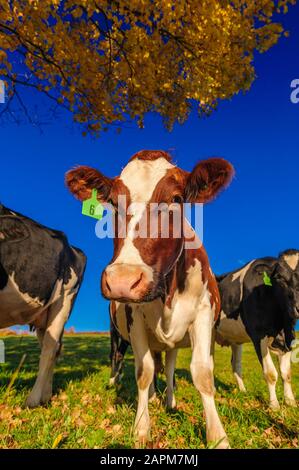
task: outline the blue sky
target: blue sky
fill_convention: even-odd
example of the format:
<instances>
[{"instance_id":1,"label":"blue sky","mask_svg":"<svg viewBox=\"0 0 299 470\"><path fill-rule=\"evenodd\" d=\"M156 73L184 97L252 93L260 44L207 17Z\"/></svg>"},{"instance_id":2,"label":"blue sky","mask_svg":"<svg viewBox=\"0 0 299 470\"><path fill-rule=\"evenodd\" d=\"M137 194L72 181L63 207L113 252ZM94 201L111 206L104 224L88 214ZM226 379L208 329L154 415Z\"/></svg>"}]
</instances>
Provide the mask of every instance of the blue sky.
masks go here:
<instances>
[{"instance_id":1,"label":"blue sky","mask_svg":"<svg viewBox=\"0 0 299 470\"><path fill-rule=\"evenodd\" d=\"M190 171L198 160L211 156L221 156L231 161L236 168L236 176L230 187L215 201L204 208L204 241L213 270L218 273L237 268L250 259L267 255L277 255L282 249L299 247L299 106L291 103L290 99L292 79L299 78L299 31L298 24L299 4L281 19L291 34L289 38L282 38L278 45L265 54L255 56L257 78L250 91L220 104L218 109L211 117L200 120L194 112L183 126L177 125L171 133L163 129L160 118L152 114L146 117L144 130L138 130L134 124L124 127L120 135L113 130L102 134L99 139L82 136L79 130L71 127L71 117L63 112L58 119L45 126L42 134L30 125L7 125L0 128L1 146L0 199L3 204L31 217L48 226L65 231L71 243L83 249L88 256L88 265L84 281L68 325L75 327L77 331L98 330L107 330L109 326L108 303L101 297L99 284L101 272L112 256L112 240L99 240L94 233L95 221L81 215L81 205L68 192L64 186L64 173L76 164L84 164L96 167L109 176L116 176L132 154L141 149L171 149L176 164Z\"/></svg>"}]
</instances>

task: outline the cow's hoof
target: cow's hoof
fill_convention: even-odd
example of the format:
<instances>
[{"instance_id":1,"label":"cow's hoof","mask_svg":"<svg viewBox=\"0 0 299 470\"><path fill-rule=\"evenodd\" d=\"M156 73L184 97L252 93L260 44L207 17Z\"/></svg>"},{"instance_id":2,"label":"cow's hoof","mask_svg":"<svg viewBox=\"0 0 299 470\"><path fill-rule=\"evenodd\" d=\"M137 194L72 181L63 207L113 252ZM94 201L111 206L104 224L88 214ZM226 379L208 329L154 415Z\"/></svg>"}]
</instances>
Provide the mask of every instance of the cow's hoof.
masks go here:
<instances>
[{"instance_id":1,"label":"cow's hoof","mask_svg":"<svg viewBox=\"0 0 299 470\"><path fill-rule=\"evenodd\" d=\"M230 445L227 437L226 435L221 438L215 441L214 441L208 443L208 448L213 449L230 449Z\"/></svg>"},{"instance_id":2,"label":"cow's hoof","mask_svg":"<svg viewBox=\"0 0 299 470\"><path fill-rule=\"evenodd\" d=\"M227 437L226 435L218 444L216 447L216 449L230 449L230 445Z\"/></svg>"},{"instance_id":3,"label":"cow's hoof","mask_svg":"<svg viewBox=\"0 0 299 470\"><path fill-rule=\"evenodd\" d=\"M150 441L150 432L145 430L143 431L135 432L135 448L139 449L146 448L146 447Z\"/></svg>"},{"instance_id":4,"label":"cow's hoof","mask_svg":"<svg viewBox=\"0 0 299 470\"><path fill-rule=\"evenodd\" d=\"M171 398L173 399L168 401L167 399L166 407L168 410L172 410L176 409L176 400L174 396Z\"/></svg>"},{"instance_id":5,"label":"cow's hoof","mask_svg":"<svg viewBox=\"0 0 299 470\"><path fill-rule=\"evenodd\" d=\"M291 407L297 407L297 404L295 399L287 398L285 398L285 401L286 405L287 405Z\"/></svg>"},{"instance_id":6,"label":"cow's hoof","mask_svg":"<svg viewBox=\"0 0 299 470\"><path fill-rule=\"evenodd\" d=\"M41 398L30 394L27 398L25 402L25 407L30 408L35 408L41 405Z\"/></svg>"},{"instance_id":7,"label":"cow's hoof","mask_svg":"<svg viewBox=\"0 0 299 470\"><path fill-rule=\"evenodd\" d=\"M134 432L135 438L135 447L138 446L137 448L141 448L145 447L150 439L150 427L146 425L144 426L139 425L139 426L136 427Z\"/></svg>"},{"instance_id":8,"label":"cow's hoof","mask_svg":"<svg viewBox=\"0 0 299 470\"><path fill-rule=\"evenodd\" d=\"M269 407L272 411L279 411L280 409L280 405L278 401L272 401L274 402L270 402Z\"/></svg>"},{"instance_id":9,"label":"cow's hoof","mask_svg":"<svg viewBox=\"0 0 299 470\"><path fill-rule=\"evenodd\" d=\"M109 380L109 386L112 387L116 385L116 379L115 377L111 377Z\"/></svg>"},{"instance_id":10,"label":"cow's hoof","mask_svg":"<svg viewBox=\"0 0 299 470\"><path fill-rule=\"evenodd\" d=\"M155 391L150 397L149 395L149 402L152 403L157 403L159 401L157 395Z\"/></svg>"},{"instance_id":11,"label":"cow's hoof","mask_svg":"<svg viewBox=\"0 0 299 470\"><path fill-rule=\"evenodd\" d=\"M136 439L135 444L135 448L138 449L142 449L146 448L147 444L148 444L149 440L147 436L141 436L137 438Z\"/></svg>"}]
</instances>

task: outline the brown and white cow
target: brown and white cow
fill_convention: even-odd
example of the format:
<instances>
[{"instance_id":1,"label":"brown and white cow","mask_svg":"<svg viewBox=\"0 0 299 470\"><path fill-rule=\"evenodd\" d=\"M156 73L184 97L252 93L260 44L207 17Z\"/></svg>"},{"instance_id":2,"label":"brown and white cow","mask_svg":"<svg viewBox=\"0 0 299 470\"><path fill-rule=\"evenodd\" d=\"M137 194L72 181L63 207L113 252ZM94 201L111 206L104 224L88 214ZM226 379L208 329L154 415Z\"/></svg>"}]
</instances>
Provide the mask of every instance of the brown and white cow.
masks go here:
<instances>
[{"instance_id":1,"label":"brown and white cow","mask_svg":"<svg viewBox=\"0 0 299 470\"><path fill-rule=\"evenodd\" d=\"M108 178L95 169L83 166L70 170L66 176L66 182L71 192L82 201L89 198L94 187L98 192L98 199L102 202L110 202L115 208L115 233L113 258L102 274L101 286L104 297L111 300L111 317L122 337L131 343L135 359L135 367L138 392L138 406L135 424L136 435L143 443L148 438L150 427L148 400L154 373L154 353L166 350L167 400L169 406L175 406L173 391L173 377L177 348L192 347L192 358L190 367L193 381L201 396L205 413L208 441L216 443L220 449L230 445L218 415L214 400L213 367L211 356L211 332L220 310L220 299L216 280L210 268L208 258L204 248L193 230L184 219L182 208L183 202L198 203L210 202L231 181L234 171L230 163L221 158L213 158L199 162L191 173L176 167L167 152L143 150L134 155L117 178ZM158 221L158 232L154 238L140 236L140 227L152 217ZM178 212L182 223L180 237L174 235ZM166 218L169 224L169 236L162 239L161 234ZM193 240L195 247L187 249L186 240ZM164 208L157 211L154 203L164 203Z\"/></svg>"}]
</instances>

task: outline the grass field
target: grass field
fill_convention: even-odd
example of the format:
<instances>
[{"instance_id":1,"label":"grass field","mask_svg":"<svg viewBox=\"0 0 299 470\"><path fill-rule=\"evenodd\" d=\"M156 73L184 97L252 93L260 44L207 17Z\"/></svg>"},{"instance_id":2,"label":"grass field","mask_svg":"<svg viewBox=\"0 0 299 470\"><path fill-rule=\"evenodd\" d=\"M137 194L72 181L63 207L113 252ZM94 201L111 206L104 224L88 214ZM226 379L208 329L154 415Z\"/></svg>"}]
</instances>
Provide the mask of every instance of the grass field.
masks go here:
<instances>
[{"instance_id":1,"label":"grass field","mask_svg":"<svg viewBox=\"0 0 299 470\"><path fill-rule=\"evenodd\" d=\"M110 370L109 363L109 353L110 341L108 336L92 335L65 336L63 353L57 365L54 381L54 397L48 406L30 410L22 408L23 402L34 382L38 366L39 350L35 337L4 337L6 352L6 364L0 364L0 448L134 448L134 439L132 431L136 406L136 391L133 359L131 353L126 356L123 382L117 389L108 387ZM298 448L299 408L289 408L283 405L278 412L269 411L267 389L257 360L251 345L245 345L243 359L244 381L248 391L244 394L237 391L230 368L230 352L228 348L216 348L216 399L219 413L233 448ZM178 357L176 374L177 382L176 396L178 405L177 411L168 412L164 407L165 385L164 376L159 377L159 399L150 404L152 430L150 446L154 448L205 448L205 429L201 399L192 384L189 370L190 350L181 350ZM299 364L293 364L293 386L298 400L299 380ZM9 393L7 387L24 353L26 359ZM282 403L282 385L279 379L278 388L278 398Z\"/></svg>"}]
</instances>

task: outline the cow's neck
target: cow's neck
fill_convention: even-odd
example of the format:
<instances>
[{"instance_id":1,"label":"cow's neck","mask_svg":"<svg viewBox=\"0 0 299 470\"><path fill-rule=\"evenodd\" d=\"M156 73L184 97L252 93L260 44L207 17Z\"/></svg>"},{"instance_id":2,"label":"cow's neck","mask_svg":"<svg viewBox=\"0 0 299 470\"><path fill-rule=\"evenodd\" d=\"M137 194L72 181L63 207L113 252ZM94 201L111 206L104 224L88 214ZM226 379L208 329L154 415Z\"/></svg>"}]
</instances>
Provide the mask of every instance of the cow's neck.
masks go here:
<instances>
[{"instance_id":1,"label":"cow's neck","mask_svg":"<svg viewBox=\"0 0 299 470\"><path fill-rule=\"evenodd\" d=\"M193 321L202 302L209 301L209 286L210 284L207 273L207 268L209 270L207 255L202 245L199 249L183 249L182 253L166 279L166 293L163 312L157 328L157 333L160 340L172 347L184 337Z\"/></svg>"}]
</instances>

